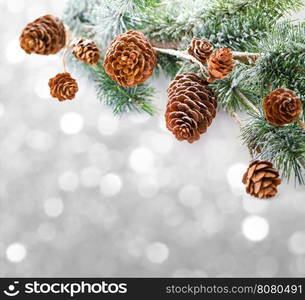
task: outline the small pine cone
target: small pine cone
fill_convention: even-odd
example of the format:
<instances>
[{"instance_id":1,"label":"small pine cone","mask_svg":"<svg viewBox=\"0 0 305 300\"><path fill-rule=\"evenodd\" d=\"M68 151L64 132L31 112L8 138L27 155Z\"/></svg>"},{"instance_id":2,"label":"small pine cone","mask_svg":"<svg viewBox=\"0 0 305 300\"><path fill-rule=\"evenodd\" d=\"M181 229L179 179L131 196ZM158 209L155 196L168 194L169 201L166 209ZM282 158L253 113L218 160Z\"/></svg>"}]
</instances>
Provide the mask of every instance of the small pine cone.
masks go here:
<instances>
[{"instance_id":1,"label":"small pine cone","mask_svg":"<svg viewBox=\"0 0 305 300\"><path fill-rule=\"evenodd\" d=\"M30 23L24 28L20 37L20 46L25 52L29 54L33 53L42 55L46 55L55 54L61 50L65 45L66 39L66 35L64 25L61 20L51 15L46 15L41 17Z\"/></svg>"},{"instance_id":2,"label":"small pine cone","mask_svg":"<svg viewBox=\"0 0 305 300\"><path fill-rule=\"evenodd\" d=\"M270 198L276 195L277 191L277 186L281 183L281 179L279 178L279 174L277 170L273 168L272 162L265 161L255 160L249 166L246 173L244 175L242 181L246 186L246 192L251 195L257 198Z\"/></svg>"},{"instance_id":3,"label":"small pine cone","mask_svg":"<svg viewBox=\"0 0 305 300\"><path fill-rule=\"evenodd\" d=\"M74 99L76 94L78 90L78 85L76 81L76 80L71 77L70 73L66 72L64 73L60 73L55 76L55 77L50 79L49 81L50 93L52 97L56 98L60 101L70 100Z\"/></svg>"},{"instance_id":4,"label":"small pine cone","mask_svg":"<svg viewBox=\"0 0 305 300\"><path fill-rule=\"evenodd\" d=\"M206 39L193 38L188 48L188 53L194 57L202 63L205 64L209 58L213 51L213 45Z\"/></svg>"},{"instance_id":5,"label":"small pine cone","mask_svg":"<svg viewBox=\"0 0 305 300\"><path fill-rule=\"evenodd\" d=\"M184 73L177 76L171 83L168 88L168 102L165 115L166 123L167 128L175 135L178 140L186 140L191 143L199 139L202 133L206 132L207 128L215 117L216 115L217 102L214 94L207 85L207 82L193 73Z\"/></svg>"},{"instance_id":6,"label":"small pine cone","mask_svg":"<svg viewBox=\"0 0 305 300\"><path fill-rule=\"evenodd\" d=\"M99 49L94 41L84 38L79 38L75 43L73 46L72 54L79 60L86 63L91 65L96 66L100 58L100 53Z\"/></svg>"},{"instance_id":7,"label":"small pine cone","mask_svg":"<svg viewBox=\"0 0 305 300\"><path fill-rule=\"evenodd\" d=\"M219 49L216 49L215 53L211 55L209 60L208 63L208 72L210 77L208 79L209 82L212 82L216 80L227 78L228 74L230 74L233 69L234 65L233 55L231 49L227 48L223 48Z\"/></svg>"},{"instance_id":8,"label":"small pine cone","mask_svg":"<svg viewBox=\"0 0 305 300\"><path fill-rule=\"evenodd\" d=\"M278 88L266 96L263 101L263 105L265 117L268 122L274 125L281 126L285 125L297 120L302 110L302 104L301 100L297 98L294 92L290 90L282 88Z\"/></svg>"},{"instance_id":9,"label":"small pine cone","mask_svg":"<svg viewBox=\"0 0 305 300\"><path fill-rule=\"evenodd\" d=\"M147 38L141 33L136 31L130 30L123 34L117 36L112 42L106 53L104 64L105 70L110 77L123 87L132 87L143 83L152 75L156 62L156 53Z\"/></svg>"}]
</instances>

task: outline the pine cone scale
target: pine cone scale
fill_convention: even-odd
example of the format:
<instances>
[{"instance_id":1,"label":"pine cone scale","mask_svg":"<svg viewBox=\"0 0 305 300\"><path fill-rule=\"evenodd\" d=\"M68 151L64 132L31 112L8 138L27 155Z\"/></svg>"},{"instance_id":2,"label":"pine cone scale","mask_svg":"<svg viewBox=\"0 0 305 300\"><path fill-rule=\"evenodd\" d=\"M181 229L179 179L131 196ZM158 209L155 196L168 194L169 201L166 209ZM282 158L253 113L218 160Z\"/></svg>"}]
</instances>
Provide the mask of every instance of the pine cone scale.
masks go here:
<instances>
[{"instance_id":1,"label":"pine cone scale","mask_svg":"<svg viewBox=\"0 0 305 300\"><path fill-rule=\"evenodd\" d=\"M220 49L216 49L215 53L210 56L208 63L208 70L209 76L208 81L211 82L222 79L227 78L228 74L232 72L234 65L233 55L231 49L227 48L222 48Z\"/></svg>"},{"instance_id":2,"label":"pine cone scale","mask_svg":"<svg viewBox=\"0 0 305 300\"><path fill-rule=\"evenodd\" d=\"M278 88L266 96L263 100L263 105L265 117L270 124L278 126L282 126L290 123L297 120L302 110L302 104L301 100L297 98L294 92L288 89Z\"/></svg>"},{"instance_id":3,"label":"pine cone scale","mask_svg":"<svg viewBox=\"0 0 305 300\"><path fill-rule=\"evenodd\" d=\"M151 76L156 63L156 54L150 43L142 33L130 30L130 31L116 37L112 42L106 53L104 64L105 70L110 77L121 85L127 87L135 86L143 83Z\"/></svg>"},{"instance_id":4,"label":"pine cone scale","mask_svg":"<svg viewBox=\"0 0 305 300\"><path fill-rule=\"evenodd\" d=\"M173 133L178 140L186 140L191 143L199 139L201 134L205 132L211 123L213 118L216 114L217 103L213 92L207 87L206 82L193 73L185 73L176 76L169 86L168 91L168 102L165 115L167 128Z\"/></svg>"},{"instance_id":5,"label":"pine cone scale","mask_svg":"<svg viewBox=\"0 0 305 300\"><path fill-rule=\"evenodd\" d=\"M50 92L51 96L58 99L60 101L71 100L76 97L75 96L78 90L78 86L76 80L71 77L70 73L65 72L67 73L60 73L55 76L55 77L50 79L49 82Z\"/></svg>"},{"instance_id":6,"label":"pine cone scale","mask_svg":"<svg viewBox=\"0 0 305 300\"><path fill-rule=\"evenodd\" d=\"M261 161L257 160L252 162L249 166L247 172L243 176L242 182L246 185L246 192L255 197L260 198L270 198L276 195L277 191L277 187L281 182L278 171L273 168L272 163L265 161Z\"/></svg>"},{"instance_id":7,"label":"pine cone scale","mask_svg":"<svg viewBox=\"0 0 305 300\"><path fill-rule=\"evenodd\" d=\"M46 55L55 54L61 50L65 45L66 40L65 29L63 23L57 18L51 15L46 15L39 18L28 24L23 30L20 37L20 46L25 52L29 54L33 53L42 55Z\"/></svg>"}]
</instances>

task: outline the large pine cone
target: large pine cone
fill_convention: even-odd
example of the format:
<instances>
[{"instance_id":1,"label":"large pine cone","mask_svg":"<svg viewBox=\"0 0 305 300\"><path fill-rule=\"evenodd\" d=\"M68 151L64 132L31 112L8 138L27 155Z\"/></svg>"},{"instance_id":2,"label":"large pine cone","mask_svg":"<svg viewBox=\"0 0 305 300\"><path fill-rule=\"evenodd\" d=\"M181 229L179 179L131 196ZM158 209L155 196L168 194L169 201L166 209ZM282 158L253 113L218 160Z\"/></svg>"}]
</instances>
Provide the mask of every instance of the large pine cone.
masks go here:
<instances>
[{"instance_id":1,"label":"large pine cone","mask_svg":"<svg viewBox=\"0 0 305 300\"><path fill-rule=\"evenodd\" d=\"M242 182L246 185L246 192L251 195L257 198L270 198L276 195L277 191L277 187L281 182L278 171L274 169L271 162L265 161L255 160L250 164L248 169L246 173L244 174Z\"/></svg>"},{"instance_id":2,"label":"large pine cone","mask_svg":"<svg viewBox=\"0 0 305 300\"><path fill-rule=\"evenodd\" d=\"M206 39L193 38L188 48L188 53L194 57L202 63L205 64L212 53L213 51L213 45Z\"/></svg>"},{"instance_id":3,"label":"large pine cone","mask_svg":"<svg viewBox=\"0 0 305 300\"><path fill-rule=\"evenodd\" d=\"M167 128L175 135L178 140L186 140L191 143L199 139L202 133L206 132L207 128L211 123L216 114L217 102L214 94L207 85L207 82L196 75L192 73L182 73L184 74L177 75L168 88L168 102L165 115Z\"/></svg>"},{"instance_id":4,"label":"large pine cone","mask_svg":"<svg viewBox=\"0 0 305 300\"><path fill-rule=\"evenodd\" d=\"M55 76L55 77L50 79L49 81L50 93L52 97L56 98L60 101L70 100L74 99L76 94L78 90L78 85L76 81L76 80L71 77L70 73L66 72L67 73L60 73Z\"/></svg>"},{"instance_id":5,"label":"large pine cone","mask_svg":"<svg viewBox=\"0 0 305 300\"><path fill-rule=\"evenodd\" d=\"M42 55L46 55L55 54L61 50L65 46L66 38L65 29L62 21L55 17L51 15L46 15L41 17L30 23L24 28L20 37L20 46L25 52L29 54L34 53Z\"/></svg>"},{"instance_id":6,"label":"large pine cone","mask_svg":"<svg viewBox=\"0 0 305 300\"><path fill-rule=\"evenodd\" d=\"M226 78L232 71L234 66L233 54L232 53L231 49L227 48L223 48L219 49L216 49L215 53L211 55L208 64L208 72L210 77L208 79L209 82L213 82L213 81Z\"/></svg>"},{"instance_id":7,"label":"large pine cone","mask_svg":"<svg viewBox=\"0 0 305 300\"><path fill-rule=\"evenodd\" d=\"M96 66L100 58L100 53L99 49L95 43L94 41L84 38L80 38L74 44L72 52L75 57L79 60L86 63L91 65Z\"/></svg>"},{"instance_id":8,"label":"large pine cone","mask_svg":"<svg viewBox=\"0 0 305 300\"><path fill-rule=\"evenodd\" d=\"M297 120L302 110L302 105L301 100L297 98L294 92L290 90L282 88L278 88L266 96L263 101L263 105L265 117L270 124L281 126L290 123Z\"/></svg>"},{"instance_id":9,"label":"large pine cone","mask_svg":"<svg viewBox=\"0 0 305 300\"><path fill-rule=\"evenodd\" d=\"M112 42L106 53L105 59L103 64L106 72L112 79L118 82L121 86L130 87L144 83L152 74L156 63L156 53L147 39L142 33L131 30L123 34L117 36Z\"/></svg>"}]
</instances>

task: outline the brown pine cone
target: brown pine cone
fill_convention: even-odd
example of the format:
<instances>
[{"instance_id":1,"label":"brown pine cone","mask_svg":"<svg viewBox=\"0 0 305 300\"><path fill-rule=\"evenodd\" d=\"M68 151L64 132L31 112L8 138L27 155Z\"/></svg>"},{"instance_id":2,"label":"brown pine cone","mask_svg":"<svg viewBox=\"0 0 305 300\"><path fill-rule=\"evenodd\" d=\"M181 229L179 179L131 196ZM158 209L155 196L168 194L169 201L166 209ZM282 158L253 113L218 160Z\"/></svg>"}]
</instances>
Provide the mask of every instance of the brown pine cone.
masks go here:
<instances>
[{"instance_id":1,"label":"brown pine cone","mask_svg":"<svg viewBox=\"0 0 305 300\"><path fill-rule=\"evenodd\" d=\"M213 45L206 39L193 38L188 48L188 53L194 57L202 63L205 64L209 58L213 51Z\"/></svg>"},{"instance_id":2,"label":"brown pine cone","mask_svg":"<svg viewBox=\"0 0 305 300\"><path fill-rule=\"evenodd\" d=\"M105 59L103 64L106 72L112 79L118 82L121 86L130 87L144 83L152 74L156 63L156 53L147 39L142 33L131 30L123 34L117 36L112 42L106 53Z\"/></svg>"},{"instance_id":3,"label":"brown pine cone","mask_svg":"<svg viewBox=\"0 0 305 300\"><path fill-rule=\"evenodd\" d=\"M272 162L265 161L255 160L249 166L246 173L244 175L242 181L246 186L246 192L251 195L257 198L270 198L276 195L277 191L277 186L281 183L281 179L279 178L279 174L277 170L273 168Z\"/></svg>"},{"instance_id":4,"label":"brown pine cone","mask_svg":"<svg viewBox=\"0 0 305 300\"><path fill-rule=\"evenodd\" d=\"M61 50L65 46L66 38L65 29L62 21L55 17L51 15L45 15L28 24L23 30L19 40L21 48L28 54L34 53L42 55L46 55L55 54Z\"/></svg>"},{"instance_id":5,"label":"brown pine cone","mask_svg":"<svg viewBox=\"0 0 305 300\"><path fill-rule=\"evenodd\" d=\"M210 77L208 79L209 82L212 82L216 80L227 78L228 74L233 70L234 64L233 55L231 49L227 48L222 48L220 49L216 49L215 53L211 55L209 60L208 63L208 72Z\"/></svg>"},{"instance_id":6,"label":"brown pine cone","mask_svg":"<svg viewBox=\"0 0 305 300\"><path fill-rule=\"evenodd\" d=\"M178 140L186 140L191 143L199 139L202 133L206 132L207 128L211 123L216 114L217 103L216 98L211 89L207 86L207 82L196 75L192 73L184 73L177 76L171 83L168 88L168 102L165 115L166 123L167 128L175 135Z\"/></svg>"},{"instance_id":7,"label":"brown pine cone","mask_svg":"<svg viewBox=\"0 0 305 300\"><path fill-rule=\"evenodd\" d=\"M281 126L285 125L297 120L302 110L302 104L301 100L297 98L295 93L290 90L282 88L278 88L266 96L263 101L263 105L265 117L268 122L274 125Z\"/></svg>"},{"instance_id":8,"label":"brown pine cone","mask_svg":"<svg viewBox=\"0 0 305 300\"><path fill-rule=\"evenodd\" d=\"M76 80L71 77L70 73L66 72L64 73L60 73L55 76L55 77L50 79L49 81L50 93L52 97L56 98L60 101L70 100L74 99L76 94L78 90L78 85L76 81Z\"/></svg>"},{"instance_id":9,"label":"brown pine cone","mask_svg":"<svg viewBox=\"0 0 305 300\"><path fill-rule=\"evenodd\" d=\"M96 66L100 58L100 53L99 49L95 43L94 41L84 38L79 38L73 46L72 54L79 60L86 63L91 65Z\"/></svg>"}]
</instances>

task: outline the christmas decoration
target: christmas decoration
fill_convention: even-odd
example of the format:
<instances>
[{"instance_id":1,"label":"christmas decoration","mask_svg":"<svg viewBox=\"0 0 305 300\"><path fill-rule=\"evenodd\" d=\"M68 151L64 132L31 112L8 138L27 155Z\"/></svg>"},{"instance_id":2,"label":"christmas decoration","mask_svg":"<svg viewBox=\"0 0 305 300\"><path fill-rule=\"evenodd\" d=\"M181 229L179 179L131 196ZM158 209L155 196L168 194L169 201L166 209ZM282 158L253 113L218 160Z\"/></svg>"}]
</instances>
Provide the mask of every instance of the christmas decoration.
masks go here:
<instances>
[{"instance_id":1,"label":"christmas decoration","mask_svg":"<svg viewBox=\"0 0 305 300\"><path fill-rule=\"evenodd\" d=\"M168 102L165 115L167 128L175 135L178 140L186 140L191 143L199 139L202 133L206 132L207 128L211 124L212 120L216 115L217 104L214 93L211 90L206 84L208 83L193 73L184 73L179 75L173 80L168 89Z\"/></svg>"},{"instance_id":2,"label":"christmas decoration","mask_svg":"<svg viewBox=\"0 0 305 300\"><path fill-rule=\"evenodd\" d=\"M206 39L193 38L188 48L188 53L194 57L202 63L205 64L209 58L213 51L213 45Z\"/></svg>"},{"instance_id":3,"label":"christmas decoration","mask_svg":"<svg viewBox=\"0 0 305 300\"><path fill-rule=\"evenodd\" d=\"M71 49L75 57L86 65L78 63L74 66L92 81L96 88L97 98L112 108L115 115L131 112L145 112L151 115L157 111L152 104L154 89L146 80L154 73L157 77L162 74L174 79L168 89L168 102L165 115L166 127L180 140L186 140L191 143L199 139L201 134L205 132L215 116L217 104L232 116L237 116L239 110L248 116L244 120L238 119L242 139L255 158L270 161L288 181L292 177L300 184L304 183L304 162L305 114L302 108L305 99L304 76L304 45L305 41L303 25L280 20L286 13L299 9L300 0L254 1L242 0L238 1L214 0L208 6L198 5L197 1L175 1L176 10L171 9L170 1L154 0L144 1L131 1L130 5L117 5L112 1L90 1L90 5L83 5L83 0L68 0L68 6L63 19L69 31L65 33L64 26L59 19L48 15L40 18L27 25L20 36L20 45L27 53L53 54L66 46L62 59L65 72L50 80L51 94L61 100L72 99L77 91L77 84L71 77L66 68L66 55ZM302 126L281 126L296 121ZM70 36L74 38L82 36L77 42L70 44ZM103 64L97 63L99 55L104 58ZM69 64L74 64L76 60L68 60ZM269 123L280 126L272 127Z\"/></svg>"},{"instance_id":4,"label":"christmas decoration","mask_svg":"<svg viewBox=\"0 0 305 300\"><path fill-rule=\"evenodd\" d=\"M147 38L142 33L131 30L118 36L112 41L110 46L107 51L104 62L104 67L108 75L122 86L127 87L132 87L143 83L151 76L156 63L156 54Z\"/></svg>"},{"instance_id":5,"label":"christmas decoration","mask_svg":"<svg viewBox=\"0 0 305 300\"><path fill-rule=\"evenodd\" d=\"M251 195L257 198L269 198L274 197L277 193L277 187L281 182L278 171L274 169L271 162L266 161L254 160L250 165L243 177L242 181L246 186L246 192Z\"/></svg>"},{"instance_id":6,"label":"christmas decoration","mask_svg":"<svg viewBox=\"0 0 305 300\"><path fill-rule=\"evenodd\" d=\"M49 81L50 93L52 97L56 98L60 101L70 100L74 99L76 94L78 90L78 85L76 81L76 80L71 77L70 73L66 72L64 73L60 73L55 76L55 77L50 79Z\"/></svg>"},{"instance_id":7,"label":"christmas decoration","mask_svg":"<svg viewBox=\"0 0 305 300\"><path fill-rule=\"evenodd\" d=\"M29 54L33 53L42 55L46 55L55 54L61 50L65 46L66 38L65 32L65 28L61 20L51 15L45 15L28 24L23 30L20 37L20 46L25 52Z\"/></svg>"},{"instance_id":8,"label":"christmas decoration","mask_svg":"<svg viewBox=\"0 0 305 300\"><path fill-rule=\"evenodd\" d=\"M282 88L278 88L266 96L263 100L263 105L265 117L268 122L274 125L280 126L291 123L291 122L296 121L299 117L302 110L302 104L301 100L297 98L296 94L292 91L287 89Z\"/></svg>"},{"instance_id":9,"label":"christmas decoration","mask_svg":"<svg viewBox=\"0 0 305 300\"><path fill-rule=\"evenodd\" d=\"M100 53L99 49L95 43L94 41L84 38L80 38L73 44L73 48L72 52L75 57L79 60L86 63L91 65L96 66L100 58Z\"/></svg>"},{"instance_id":10,"label":"christmas decoration","mask_svg":"<svg viewBox=\"0 0 305 300\"><path fill-rule=\"evenodd\" d=\"M223 79L227 77L229 73L231 73L233 69L234 63L231 49L227 48L224 48L220 49L216 49L215 53L211 55L209 60L208 63L208 73L210 77L208 79L209 82L212 82L216 80Z\"/></svg>"}]
</instances>

